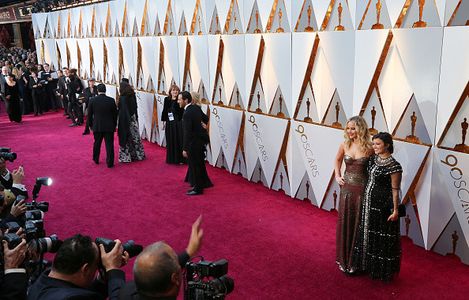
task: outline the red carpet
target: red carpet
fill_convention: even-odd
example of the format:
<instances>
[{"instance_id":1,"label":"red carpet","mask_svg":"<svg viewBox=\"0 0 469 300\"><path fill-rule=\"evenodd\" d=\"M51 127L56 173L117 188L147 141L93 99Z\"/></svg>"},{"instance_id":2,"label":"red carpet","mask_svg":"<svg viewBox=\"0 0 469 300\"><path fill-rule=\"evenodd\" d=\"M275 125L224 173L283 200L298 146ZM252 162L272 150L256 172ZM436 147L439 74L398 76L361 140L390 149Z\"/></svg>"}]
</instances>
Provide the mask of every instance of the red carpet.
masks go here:
<instances>
[{"instance_id":1,"label":"red carpet","mask_svg":"<svg viewBox=\"0 0 469 300\"><path fill-rule=\"evenodd\" d=\"M24 165L28 184L31 190L34 177L49 176L55 180L53 186L42 188L39 200L50 202L50 210L46 217L46 228L49 234L56 233L63 238L79 233L125 240L132 239L145 245L158 240L165 240L178 251L184 249L189 237L191 225L199 214L203 214L204 242L200 253L208 260L229 259L229 275L235 279L235 290L227 299L302 299L323 298L330 299L389 298L462 299L467 292L466 286L469 281L469 267L462 264L457 258L444 257L415 246L407 238L403 238L403 258L400 276L392 283L373 281L366 276L348 277L339 271L335 263L335 233L336 215L316 208L305 202L298 201L222 170L209 167L208 171L215 185L202 196L186 197L187 184L181 183L187 167L164 164L165 150L154 144L144 143L147 160L126 165L118 164L112 169L106 168L104 146L101 155L101 164L97 167L91 159L93 137L81 135L83 127L69 128L62 114L50 114L40 117L25 116L23 124L11 124L4 115L0 119L0 146L8 146L18 153L18 159L10 166L10 170L19 165ZM128 265L125 269L130 279L132 269Z\"/></svg>"}]
</instances>

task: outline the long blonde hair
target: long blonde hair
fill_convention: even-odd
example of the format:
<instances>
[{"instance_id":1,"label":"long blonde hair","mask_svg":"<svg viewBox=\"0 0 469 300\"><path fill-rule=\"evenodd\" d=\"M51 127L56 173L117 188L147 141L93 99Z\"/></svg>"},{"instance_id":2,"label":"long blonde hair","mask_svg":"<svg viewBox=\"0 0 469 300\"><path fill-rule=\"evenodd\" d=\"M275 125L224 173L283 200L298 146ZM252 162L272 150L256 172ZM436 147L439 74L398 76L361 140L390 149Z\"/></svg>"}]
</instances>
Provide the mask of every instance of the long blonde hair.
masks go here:
<instances>
[{"instance_id":1,"label":"long blonde hair","mask_svg":"<svg viewBox=\"0 0 469 300\"><path fill-rule=\"evenodd\" d=\"M371 150L371 142L370 135L367 123L365 119L363 117L359 116L353 116L355 117L351 117L347 122L346 125L351 122L355 123L357 133L359 144L361 148L364 152L367 152L370 148ZM344 130L344 136L345 142L344 142L347 148L350 148L353 142L349 137L347 133L347 125Z\"/></svg>"},{"instance_id":2,"label":"long blonde hair","mask_svg":"<svg viewBox=\"0 0 469 300\"><path fill-rule=\"evenodd\" d=\"M196 105L201 106L200 94L197 92L191 91L193 92L190 92L192 99L191 104L195 104Z\"/></svg>"}]
</instances>

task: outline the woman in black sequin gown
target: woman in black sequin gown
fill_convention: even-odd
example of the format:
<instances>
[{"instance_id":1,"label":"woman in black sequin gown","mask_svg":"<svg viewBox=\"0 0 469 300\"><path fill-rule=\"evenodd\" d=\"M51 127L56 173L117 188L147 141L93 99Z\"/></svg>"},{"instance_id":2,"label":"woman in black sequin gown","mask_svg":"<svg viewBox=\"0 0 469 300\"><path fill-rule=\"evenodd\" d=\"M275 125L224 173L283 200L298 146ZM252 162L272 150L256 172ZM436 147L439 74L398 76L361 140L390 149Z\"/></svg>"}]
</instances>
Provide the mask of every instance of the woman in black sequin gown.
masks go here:
<instances>
[{"instance_id":1,"label":"woman in black sequin gown","mask_svg":"<svg viewBox=\"0 0 469 300\"><path fill-rule=\"evenodd\" d=\"M361 211L361 220L359 228L360 236L355 253L362 256L362 268L374 279L391 280L399 273L401 257L400 232L400 226L398 215L399 192L400 188L402 173L402 166L392 157L393 149L393 142L390 133L379 133L373 137L373 148L375 155L370 158L367 169L368 173L368 182L365 189L365 193Z\"/></svg>"}]
</instances>

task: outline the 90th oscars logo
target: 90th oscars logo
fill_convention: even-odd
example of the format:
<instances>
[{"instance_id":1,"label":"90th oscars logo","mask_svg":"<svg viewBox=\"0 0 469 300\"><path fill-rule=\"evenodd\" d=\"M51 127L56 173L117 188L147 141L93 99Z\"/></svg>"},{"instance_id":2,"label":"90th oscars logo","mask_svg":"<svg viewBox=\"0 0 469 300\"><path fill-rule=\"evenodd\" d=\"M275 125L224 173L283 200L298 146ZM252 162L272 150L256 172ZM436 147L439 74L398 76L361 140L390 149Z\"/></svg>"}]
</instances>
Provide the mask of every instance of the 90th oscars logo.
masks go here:
<instances>
[{"instance_id":1,"label":"90th oscars logo","mask_svg":"<svg viewBox=\"0 0 469 300\"><path fill-rule=\"evenodd\" d=\"M251 115L248 120L251 124L251 128L253 132L255 139L255 141L261 155L261 157L263 161L267 161L269 157L268 156L266 148L264 145L262 138L262 133L259 129L259 127L256 122L255 116Z\"/></svg>"},{"instance_id":2,"label":"90th oscars logo","mask_svg":"<svg viewBox=\"0 0 469 300\"><path fill-rule=\"evenodd\" d=\"M216 107L215 106L212 110L212 113L216 122L219 131L219 135L221 140L223 144L223 148L226 149L228 149L228 139L225 133L222 121L221 122L221 118Z\"/></svg>"},{"instance_id":3,"label":"90th oscars logo","mask_svg":"<svg viewBox=\"0 0 469 300\"><path fill-rule=\"evenodd\" d=\"M458 165L458 159L454 154L450 154L446 156L445 160L440 161L449 168L449 175L453 182L453 186L464 213L467 222L469 225L469 191L467 188L467 181L463 179L464 173L462 169Z\"/></svg>"},{"instance_id":4,"label":"90th oscars logo","mask_svg":"<svg viewBox=\"0 0 469 300\"><path fill-rule=\"evenodd\" d=\"M303 125L298 125L295 131L300 137L300 139L306 160L307 160L308 167L310 168L312 176L315 177L319 175L318 167L316 161L314 154L311 148L311 144L309 142L308 136L306 135L305 130Z\"/></svg>"}]
</instances>

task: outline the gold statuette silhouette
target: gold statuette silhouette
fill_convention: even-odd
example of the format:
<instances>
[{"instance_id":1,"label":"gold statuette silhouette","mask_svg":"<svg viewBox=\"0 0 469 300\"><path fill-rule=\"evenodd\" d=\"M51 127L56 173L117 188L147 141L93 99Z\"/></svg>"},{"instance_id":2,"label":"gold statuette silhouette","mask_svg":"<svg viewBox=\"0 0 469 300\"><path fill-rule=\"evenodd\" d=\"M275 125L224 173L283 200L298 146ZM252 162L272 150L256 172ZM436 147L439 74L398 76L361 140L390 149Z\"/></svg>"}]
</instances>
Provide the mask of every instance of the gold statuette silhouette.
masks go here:
<instances>
[{"instance_id":1,"label":"gold statuette silhouette","mask_svg":"<svg viewBox=\"0 0 469 300\"><path fill-rule=\"evenodd\" d=\"M408 135L405 140L414 143L420 143L420 142L419 138L415 135L415 131L416 127L417 117L414 111L411 117L410 116L411 122L411 135Z\"/></svg>"},{"instance_id":2,"label":"gold statuette silhouette","mask_svg":"<svg viewBox=\"0 0 469 300\"><path fill-rule=\"evenodd\" d=\"M312 26L311 25L312 9L311 5L308 5L307 14L308 23L306 29L305 27L305 32L313 32L314 30Z\"/></svg>"},{"instance_id":3,"label":"gold statuette silhouette","mask_svg":"<svg viewBox=\"0 0 469 300\"><path fill-rule=\"evenodd\" d=\"M259 27L259 12L260 11L256 10L255 18L256 22L256 30L255 28L254 33L261 33L261 29Z\"/></svg>"},{"instance_id":4,"label":"gold statuette silhouette","mask_svg":"<svg viewBox=\"0 0 469 300\"><path fill-rule=\"evenodd\" d=\"M454 150L466 153L469 153L469 146L465 144L465 142L468 126L469 128L469 125L466 118L465 117L462 123L461 122L462 136L461 144L457 144L454 148Z\"/></svg>"},{"instance_id":5,"label":"gold statuette silhouette","mask_svg":"<svg viewBox=\"0 0 469 300\"><path fill-rule=\"evenodd\" d=\"M263 113L261 108L260 107L260 94L258 90L257 97L257 109L254 111L257 113Z\"/></svg>"},{"instance_id":6,"label":"gold statuette silhouette","mask_svg":"<svg viewBox=\"0 0 469 300\"><path fill-rule=\"evenodd\" d=\"M236 22L237 24L237 18L235 14L233 20L234 29L232 33L234 34L238 34L239 33L239 29L238 31L237 26Z\"/></svg>"},{"instance_id":7,"label":"gold statuette silhouette","mask_svg":"<svg viewBox=\"0 0 469 300\"><path fill-rule=\"evenodd\" d=\"M306 105L307 111L307 115L304 119L305 123L306 122L312 123L312 118L310 116L310 109L311 103L309 99L310 98L307 98Z\"/></svg>"},{"instance_id":8,"label":"gold statuette silhouette","mask_svg":"<svg viewBox=\"0 0 469 300\"><path fill-rule=\"evenodd\" d=\"M282 112L283 108L283 98L281 94L279 97L279 112L277 114L278 117L284 118L285 116L286 115Z\"/></svg>"},{"instance_id":9,"label":"gold statuette silhouette","mask_svg":"<svg viewBox=\"0 0 469 300\"><path fill-rule=\"evenodd\" d=\"M380 18L382 6L381 0L378 0L376 4L376 14L377 20L376 24L372 25L372 29L384 29L384 25L380 23Z\"/></svg>"},{"instance_id":10,"label":"gold statuette silhouette","mask_svg":"<svg viewBox=\"0 0 469 300\"><path fill-rule=\"evenodd\" d=\"M378 133L378 131L373 127L375 126L376 112L375 106L373 106L371 112L371 128L369 129L369 133L372 135L374 135Z\"/></svg>"},{"instance_id":11,"label":"gold statuette silhouette","mask_svg":"<svg viewBox=\"0 0 469 300\"><path fill-rule=\"evenodd\" d=\"M427 26L427 24L424 20L423 22L423 12L425 4L425 0L418 0L419 12L419 20L413 24L413 28L423 28Z\"/></svg>"},{"instance_id":12,"label":"gold statuette silhouette","mask_svg":"<svg viewBox=\"0 0 469 300\"><path fill-rule=\"evenodd\" d=\"M336 116L335 121L336 122L332 123L332 127L337 128L342 128L342 124L339 122L339 118L340 106L338 101L335 106L335 112L336 110L335 118Z\"/></svg>"},{"instance_id":13,"label":"gold statuette silhouette","mask_svg":"<svg viewBox=\"0 0 469 300\"><path fill-rule=\"evenodd\" d=\"M339 3L338 10L338 19L339 23L335 28L334 30L337 31L344 31L345 29L345 28L342 24L342 16L343 8L341 3Z\"/></svg>"},{"instance_id":14,"label":"gold statuette silhouette","mask_svg":"<svg viewBox=\"0 0 469 300\"><path fill-rule=\"evenodd\" d=\"M200 14L198 16L198 26L199 28L198 35L202 35L203 34L201 25L201 21Z\"/></svg>"},{"instance_id":15,"label":"gold statuette silhouette","mask_svg":"<svg viewBox=\"0 0 469 300\"><path fill-rule=\"evenodd\" d=\"M224 104L222 100L222 90L221 86L218 88L219 92L219 98L218 105L219 105L223 106Z\"/></svg>"},{"instance_id":16,"label":"gold statuette silhouette","mask_svg":"<svg viewBox=\"0 0 469 300\"><path fill-rule=\"evenodd\" d=\"M281 8L279 8L278 17L279 15L279 26L276 31L278 33L283 33L284 31L284 29L282 27L282 21L283 13Z\"/></svg>"},{"instance_id":17,"label":"gold statuette silhouette","mask_svg":"<svg viewBox=\"0 0 469 300\"><path fill-rule=\"evenodd\" d=\"M235 108L236 108L240 109L241 107L239 100L239 91L237 88L236 93L236 98L237 102L235 106Z\"/></svg>"}]
</instances>

